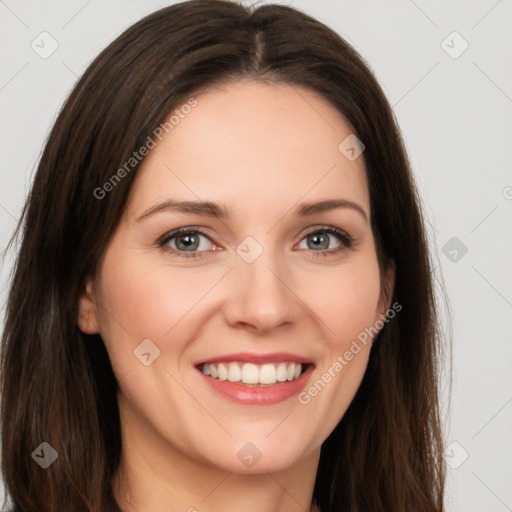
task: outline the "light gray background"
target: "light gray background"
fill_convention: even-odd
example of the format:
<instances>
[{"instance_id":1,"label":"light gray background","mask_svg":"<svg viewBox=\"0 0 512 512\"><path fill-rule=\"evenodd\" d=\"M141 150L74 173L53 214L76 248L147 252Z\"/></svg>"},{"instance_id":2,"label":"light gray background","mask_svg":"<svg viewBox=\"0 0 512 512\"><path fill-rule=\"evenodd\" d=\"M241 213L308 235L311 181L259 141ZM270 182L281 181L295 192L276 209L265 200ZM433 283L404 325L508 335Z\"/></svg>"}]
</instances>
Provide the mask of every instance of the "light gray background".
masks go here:
<instances>
[{"instance_id":1,"label":"light gray background","mask_svg":"<svg viewBox=\"0 0 512 512\"><path fill-rule=\"evenodd\" d=\"M348 40L369 62L393 106L407 146L428 219L432 248L436 256L439 280L444 279L452 311L453 327L453 398L448 402L448 380L444 378L443 412L446 420L447 458L449 463L448 512L512 512L512 314L512 0L434 2L423 0L370 1L338 0L295 0L286 2L324 21ZM124 29L144 15L171 3L148 0L59 0L0 0L0 36L1 40L0 103L2 118L0 125L0 250L5 246L18 218L46 137L67 94L93 58ZM46 60L30 47L33 41L42 49L41 32L47 31L60 45ZM12 265L12 255L3 262L1 281L1 320L6 296L7 277ZM451 32L457 31L470 46L457 57L465 42ZM445 245L455 236L458 246ZM48 49L51 40L46 39L43 46ZM468 249L462 256L461 243Z\"/></svg>"}]
</instances>

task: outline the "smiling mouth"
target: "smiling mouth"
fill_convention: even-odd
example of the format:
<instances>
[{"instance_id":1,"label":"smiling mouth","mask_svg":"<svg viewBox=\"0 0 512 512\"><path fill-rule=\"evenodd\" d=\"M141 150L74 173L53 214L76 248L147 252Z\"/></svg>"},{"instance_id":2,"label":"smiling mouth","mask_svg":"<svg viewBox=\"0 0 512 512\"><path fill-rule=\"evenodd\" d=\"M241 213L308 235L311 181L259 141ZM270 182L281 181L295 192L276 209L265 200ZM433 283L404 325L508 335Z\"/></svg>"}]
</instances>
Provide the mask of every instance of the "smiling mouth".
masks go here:
<instances>
[{"instance_id":1,"label":"smiling mouth","mask_svg":"<svg viewBox=\"0 0 512 512\"><path fill-rule=\"evenodd\" d=\"M272 386L296 380L306 371L310 364L303 364L286 361L273 363L257 364L232 361L233 362L203 363L197 365L197 369L203 373L204 375L219 381L228 381L233 383L251 387L261 387Z\"/></svg>"}]
</instances>

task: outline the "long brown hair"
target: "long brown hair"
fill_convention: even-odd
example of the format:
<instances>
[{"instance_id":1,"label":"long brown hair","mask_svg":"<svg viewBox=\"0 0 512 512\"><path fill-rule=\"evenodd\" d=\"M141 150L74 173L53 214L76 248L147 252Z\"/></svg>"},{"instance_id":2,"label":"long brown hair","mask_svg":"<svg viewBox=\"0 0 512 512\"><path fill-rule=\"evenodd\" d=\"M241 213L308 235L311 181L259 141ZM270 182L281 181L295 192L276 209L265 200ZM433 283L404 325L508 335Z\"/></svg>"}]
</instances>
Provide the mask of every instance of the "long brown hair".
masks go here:
<instances>
[{"instance_id":1,"label":"long brown hair","mask_svg":"<svg viewBox=\"0 0 512 512\"><path fill-rule=\"evenodd\" d=\"M22 236L12 278L2 342L1 384L2 470L6 492L16 511L33 512L120 512L110 486L121 456L120 423L117 402L117 383L100 335L85 335L77 328L78 298L86 277L94 275L104 249L121 216L139 165L135 165L102 200L93 194L141 147L174 107L197 91L218 83L244 78L287 83L317 92L342 113L365 146L364 157L370 194L371 220L382 270L392 260L397 265L393 300L404 309L382 329L372 349L364 379L342 420L323 444L313 497L323 512L442 512L446 469L442 458L443 438L438 392L441 340L433 283L433 271L420 205L403 142L390 105L367 64L345 40L322 23L293 8L267 4L254 9L224 0L191 0L160 9L128 28L91 63L68 97L50 133L17 229L10 243ZM44 441L58 453L57 461L43 470L30 455Z\"/></svg>"}]
</instances>

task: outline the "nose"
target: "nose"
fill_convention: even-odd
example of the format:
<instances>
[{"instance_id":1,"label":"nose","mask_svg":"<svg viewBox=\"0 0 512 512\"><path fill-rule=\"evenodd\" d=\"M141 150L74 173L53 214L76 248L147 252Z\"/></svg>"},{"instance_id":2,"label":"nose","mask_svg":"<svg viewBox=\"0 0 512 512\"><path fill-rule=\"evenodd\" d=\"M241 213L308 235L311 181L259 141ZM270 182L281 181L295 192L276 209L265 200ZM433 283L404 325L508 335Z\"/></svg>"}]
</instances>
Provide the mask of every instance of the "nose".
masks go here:
<instances>
[{"instance_id":1,"label":"nose","mask_svg":"<svg viewBox=\"0 0 512 512\"><path fill-rule=\"evenodd\" d=\"M232 326L244 326L259 334L266 334L286 324L293 323L298 317L299 312L298 299L293 292L293 283L291 275L270 250L264 250L262 254L250 264L242 258L237 257L235 267L231 273L229 284L229 298L225 304L225 313L226 321Z\"/></svg>"}]
</instances>

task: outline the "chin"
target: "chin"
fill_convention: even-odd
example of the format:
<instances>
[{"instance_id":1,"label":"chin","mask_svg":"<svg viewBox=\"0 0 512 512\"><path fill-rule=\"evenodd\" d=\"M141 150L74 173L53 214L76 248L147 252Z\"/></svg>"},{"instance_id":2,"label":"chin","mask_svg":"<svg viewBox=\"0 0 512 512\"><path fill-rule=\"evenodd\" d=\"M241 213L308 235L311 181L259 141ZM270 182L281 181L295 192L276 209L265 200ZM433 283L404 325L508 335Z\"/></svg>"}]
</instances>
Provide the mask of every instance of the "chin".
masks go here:
<instances>
[{"instance_id":1,"label":"chin","mask_svg":"<svg viewBox=\"0 0 512 512\"><path fill-rule=\"evenodd\" d=\"M240 439L234 439L229 441L223 446L216 447L214 457L210 462L218 467L230 472L244 474L256 474L283 471L292 467L312 453L311 445L304 440L292 439L284 433L271 440L272 434L268 437L268 431L258 436L253 435ZM287 438L288 442L283 441Z\"/></svg>"}]
</instances>

